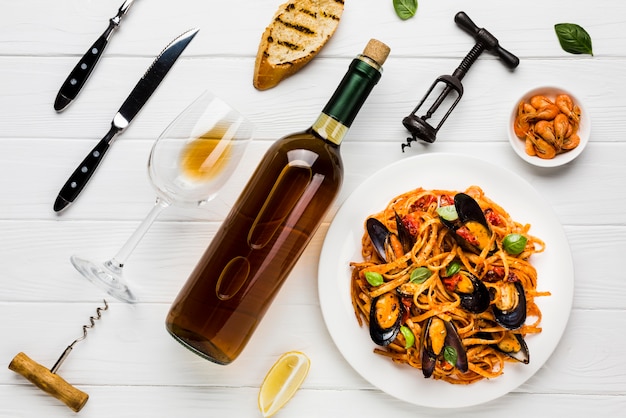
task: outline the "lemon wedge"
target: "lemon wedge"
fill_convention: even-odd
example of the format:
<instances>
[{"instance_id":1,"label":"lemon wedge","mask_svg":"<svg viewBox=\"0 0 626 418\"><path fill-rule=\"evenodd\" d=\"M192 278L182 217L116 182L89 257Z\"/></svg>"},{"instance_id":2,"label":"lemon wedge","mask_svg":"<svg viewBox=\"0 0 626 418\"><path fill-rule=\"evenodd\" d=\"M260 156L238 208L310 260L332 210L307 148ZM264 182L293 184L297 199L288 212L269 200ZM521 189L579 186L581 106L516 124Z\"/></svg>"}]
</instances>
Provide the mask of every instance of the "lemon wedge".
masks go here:
<instances>
[{"instance_id":1,"label":"lemon wedge","mask_svg":"<svg viewBox=\"0 0 626 418\"><path fill-rule=\"evenodd\" d=\"M310 367L310 359L304 354L297 351L292 351L282 354L268 372L263 381L260 388L258 400L259 408L264 418L273 416L277 412L291 399L306 377Z\"/></svg>"}]
</instances>

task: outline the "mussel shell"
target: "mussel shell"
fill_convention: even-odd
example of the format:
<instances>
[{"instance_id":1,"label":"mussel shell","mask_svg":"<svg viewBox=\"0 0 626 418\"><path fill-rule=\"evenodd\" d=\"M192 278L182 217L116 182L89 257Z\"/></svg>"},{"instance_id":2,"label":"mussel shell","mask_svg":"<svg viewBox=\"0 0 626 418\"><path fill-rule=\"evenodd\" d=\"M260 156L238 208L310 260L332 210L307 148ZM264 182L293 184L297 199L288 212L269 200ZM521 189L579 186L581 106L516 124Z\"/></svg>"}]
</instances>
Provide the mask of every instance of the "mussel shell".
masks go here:
<instances>
[{"instance_id":1,"label":"mussel shell","mask_svg":"<svg viewBox=\"0 0 626 418\"><path fill-rule=\"evenodd\" d=\"M487 310L490 304L490 295L489 291L483 282L471 273L465 272L464 274L471 280L474 290L471 294L459 292L456 292L459 296L461 300L460 303L465 310L472 313L481 313Z\"/></svg>"},{"instance_id":2,"label":"mussel shell","mask_svg":"<svg viewBox=\"0 0 626 418\"><path fill-rule=\"evenodd\" d=\"M524 323L526 319L526 300L523 285L518 281L513 283L518 294L518 303L512 310L500 310L494 303L493 307L493 311L496 322L503 327L510 330L514 330L520 328Z\"/></svg>"},{"instance_id":3,"label":"mussel shell","mask_svg":"<svg viewBox=\"0 0 626 418\"><path fill-rule=\"evenodd\" d=\"M437 358L443 355L444 347L452 347L457 352L457 358L455 366L460 372L464 373L468 371L468 362L466 350L456 329L453 322L443 320L446 332L443 351L437 356L432 349L432 345L429 336L429 329L434 317L430 317L427 321L423 328L421 338L421 349L420 354L422 366L422 372L425 378L431 377L436 365Z\"/></svg>"},{"instance_id":4,"label":"mussel shell","mask_svg":"<svg viewBox=\"0 0 626 418\"><path fill-rule=\"evenodd\" d=\"M374 298L371 302L369 322L370 337L375 344L382 346L387 346L395 339L400 329L404 309L399 295L394 292L389 292ZM380 309L382 303L384 309L389 309L394 316L391 325L386 327L380 324L379 320L378 309Z\"/></svg>"},{"instance_id":5,"label":"mussel shell","mask_svg":"<svg viewBox=\"0 0 626 418\"><path fill-rule=\"evenodd\" d=\"M482 209L476 200L470 196L464 193L459 193L454 196L454 203L460 222L464 224L469 221L475 221L488 228L490 228Z\"/></svg>"},{"instance_id":6,"label":"mussel shell","mask_svg":"<svg viewBox=\"0 0 626 418\"><path fill-rule=\"evenodd\" d=\"M466 350L456 329L452 322L449 321L445 321L447 333L446 341L445 345L451 347L455 349L457 353L457 360L455 365L458 370L464 373L468 371L468 362Z\"/></svg>"},{"instance_id":7,"label":"mussel shell","mask_svg":"<svg viewBox=\"0 0 626 418\"><path fill-rule=\"evenodd\" d=\"M386 243L388 242L388 238L391 233L388 229L382 222L375 218L368 218L366 221L366 229L373 245L378 255L384 262L388 262L386 255Z\"/></svg>"},{"instance_id":8,"label":"mussel shell","mask_svg":"<svg viewBox=\"0 0 626 418\"><path fill-rule=\"evenodd\" d=\"M440 217L442 223L449 229L456 233L454 236L457 242L466 250L479 254L482 252L483 248L479 248L465 240L460 236L456 234L457 230L469 222L476 222L484 227L491 237L491 229L489 224L482 209L476 200L470 196L464 193L459 193L454 196L454 203L458 218L453 221L448 221ZM490 252L496 250L495 245L490 250Z\"/></svg>"},{"instance_id":9,"label":"mussel shell","mask_svg":"<svg viewBox=\"0 0 626 418\"><path fill-rule=\"evenodd\" d=\"M422 372L425 378L431 377L434 371L436 364L437 358L429 352L423 349L421 356L421 360Z\"/></svg>"},{"instance_id":10,"label":"mussel shell","mask_svg":"<svg viewBox=\"0 0 626 418\"><path fill-rule=\"evenodd\" d=\"M505 354L509 357L522 363L528 364L530 360L530 355L528 347L524 339L521 334L515 334L511 333L516 339L520 345L520 350L514 352L502 350L497 343L489 344L495 349ZM481 332L476 334L476 337L490 340L494 339L491 333Z\"/></svg>"},{"instance_id":11,"label":"mussel shell","mask_svg":"<svg viewBox=\"0 0 626 418\"><path fill-rule=\"evenodd\" d=\"M388 256L390 243L393 235L397 238L401 245L403 253L405 254L411 250L414 243L414 240L402 221L399 215L395 212L395 218L397 233L396 235L388 229L384 223L375 218L368 218L366 221L366 229L373 245L379 257L385 262L391 262Z\"/></svg>"},{"instance_id":12,"label":"mussel shell","mask_svg":"<svg viewBox=\"0 0 626 418\"><path fill-rule=\"evenodd\" d=\"M415 283L411 282L408 282L401 285L397 288L396 289L398 294L403 298L408 298L412 299L414 295L421 287L421 286Z\"/></svg>"},{"instance_id":13,"label":"mussel shell","mask_svg":"<svg viewBox=\"0 0 626 418\"><path fill-rule=\"evenodd\" d=\"M513 351L505 351L496 345L497 349L505 354L509 357L518 361L525 364L528 364L530 360L530 356L528 347L524 339L521 334L513 334L516 339L520 345L520 350L512 352Z\"/></svg>"},{"instance_id":14,"label":"mussel shell","mask_svg":"<svg viewBox=\"0 0 626 418\"><path fill-rule=\"evenodd\" d=\"M395 212L395 219L397 227L397 234L405 254L411 251L415 242L415 240L407 228L399 215Z\"/></svg>"},{"instance_id":15,"label":"mussel shell","mask_svg":"<svg viewBox=\"0 0 626 418\"><path fill-rule=\"evenodd\" d=\"M430 317L422 328L422 331L420 339L420 346L421 344L420 352L421 364L422 372L425 378L431 377L436 365L437 355L433 352L432 348L432 344L429 337L429 331L432 320L433 317Z\"/></svg>"}]
</instances>

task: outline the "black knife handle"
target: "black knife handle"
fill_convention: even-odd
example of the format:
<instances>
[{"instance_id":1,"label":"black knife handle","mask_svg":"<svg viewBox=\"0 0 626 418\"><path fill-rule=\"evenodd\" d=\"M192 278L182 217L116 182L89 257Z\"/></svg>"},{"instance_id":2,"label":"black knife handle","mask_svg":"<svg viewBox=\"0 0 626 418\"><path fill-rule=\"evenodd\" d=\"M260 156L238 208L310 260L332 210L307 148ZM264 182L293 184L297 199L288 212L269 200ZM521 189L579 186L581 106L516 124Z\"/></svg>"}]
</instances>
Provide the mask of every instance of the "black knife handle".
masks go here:
<instances>
[{"instance_id":1,"label":"black knife handle","mask_svg":"<svg viewBox=\"0 0 626 418\"><path fill-rule=\"evenodd\" d=\"M55 110L60 111L69 105L76 97L88 79L96 65L102 55L104 50L107 45L113 31L119 24L111 18L109 26L105 31L94 43L83 56L70 73L62 85L57 95L54 106Z\"/></svg>"},{"instance_id":2,"label":"black knife handle","mask_svg":"<svg viewBox=\"0 0 626 418\"><path fill-rule=\"evenodd\" d=\"M96 145L84 159L71 175L60 191L54 205L54 210L57 212L63 209L75 200L84 188L93 175L108 150L110 145L114 139L121 130L118 127L112 126L107 135L96 144Z\"/></svg>"}]
</instances>

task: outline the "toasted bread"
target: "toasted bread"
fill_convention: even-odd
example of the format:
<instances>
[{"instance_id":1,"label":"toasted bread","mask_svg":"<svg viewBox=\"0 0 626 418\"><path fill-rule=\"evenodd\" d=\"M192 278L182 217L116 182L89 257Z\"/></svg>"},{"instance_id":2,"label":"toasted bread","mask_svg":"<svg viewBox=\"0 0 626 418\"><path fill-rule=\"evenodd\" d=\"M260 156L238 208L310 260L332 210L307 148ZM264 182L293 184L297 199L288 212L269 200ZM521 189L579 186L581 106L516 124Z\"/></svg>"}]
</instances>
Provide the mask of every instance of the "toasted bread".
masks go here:
<instances>
[{"instance_id":1,"label":"toasted bread","mask_svg":"<svg viewBox=\"0 0 626 418\"><path fill-rule=\"evenodd\" d=\"M270 24L263 33L256 58L253 82L254 87L260 90L264 90L274 87L282 80L298 71L313 59L334 33L339 23L344 7L344 0L293 0L281 5L275 14Z\"/></svg>"}]
</instances>

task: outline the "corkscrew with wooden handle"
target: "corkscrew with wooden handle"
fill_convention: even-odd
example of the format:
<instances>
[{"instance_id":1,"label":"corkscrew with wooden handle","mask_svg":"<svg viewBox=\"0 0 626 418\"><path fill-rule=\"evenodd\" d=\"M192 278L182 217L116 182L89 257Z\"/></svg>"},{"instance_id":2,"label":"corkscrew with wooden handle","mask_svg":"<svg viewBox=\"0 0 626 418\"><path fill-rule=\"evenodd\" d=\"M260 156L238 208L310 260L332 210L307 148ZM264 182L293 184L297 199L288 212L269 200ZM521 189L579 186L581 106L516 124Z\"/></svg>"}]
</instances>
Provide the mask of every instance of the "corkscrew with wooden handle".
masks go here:
<instances>
[{"instance_id":1,"label":"corkscrew with wooden handle","mask_svg":"<svg viewBox=\"0 0 626 418\"><path fill-rule=\"evenodd\" d=\"M67 347L51 369L48 369L35 361L22 352L19 353L14 357L9 365L9 369L21 375L42 390L58 399L64 403L75 412L79 412L87 402L89 395L73 386L56 373L61 365L71 352L75 344L83 340L87 337L87 329L95 327L95 321L101 319L101 312L108 309L108 304L104 299L104 307L98 307L96 311L96 315L89 318L90 323L87 325L83 325L83 335L75 340Z\"/></svg>"}]
</instances>

